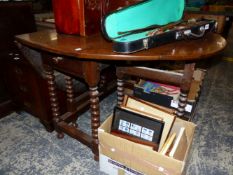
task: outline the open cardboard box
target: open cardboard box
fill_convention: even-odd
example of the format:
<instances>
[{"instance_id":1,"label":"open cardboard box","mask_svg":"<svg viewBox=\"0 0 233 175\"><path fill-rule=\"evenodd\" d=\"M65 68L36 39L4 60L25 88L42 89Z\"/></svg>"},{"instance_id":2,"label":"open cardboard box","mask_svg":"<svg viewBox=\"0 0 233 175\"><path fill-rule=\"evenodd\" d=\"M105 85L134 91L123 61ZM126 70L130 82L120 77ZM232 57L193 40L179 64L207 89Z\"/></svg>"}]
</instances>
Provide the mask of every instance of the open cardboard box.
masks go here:
<instances>
[{"instance_id":1,"label":"open cardboard box","mask_svg":"<svg viewBox=\"0 0 233 175\"><path fill-rule=\"evenodd\" d=\"M187 104L185 108L185 115L184 117L188 120L192 120L193 116L194 116L195 112L196 105L200 94L202 85L206 72L206 70L197 68L194 72L193 75L193 81L192 79L190 90L188 94ZM142 80L138 82L130 80L132 81L126 81L128 87L124 88L124 94L131 95L129 96L134 96L134 92L135 90L132 90L134 85L136 85L136 89L138 89L139 93L141 93L141 99L154 103L159 108L161 108L162 106L163 110L171 111L169 112L172 113L176 110L176 109L178 106L178 100L172 100L172 97L167 97L165 98L167 101L170 100L170 103L166 105L162 105L158 103L157 104L151 100L148 100L148 98L152 99L153 98L159 100L161 100L161 95L157 97L150 93L144 93L142 89L140 90L139 90L140 84L141 83L144 81ZM184 71L182 70L177 70L177 72L181 73ZM142 98L143 96L146 98Z\"/></svg>"},{"instance_id":2,"label":"open cardboard box","mask_svg":"<svg viewBox=\"0 0 233 175\"><path fill-rule=\"evenodd\" d=\"M128 174L133 175L145 174L152 175L159 175L170 174L175 175L182 174L184 169L192 141L196 125L190 122L185 121L178 118L176 119L171 131L172 132L177 132L180 127L185 127L185 135L187 139L187 144L185 145L179 144L178 146L182 151L178 157L180 157L180 160L161 154L151 149L151 147L132 142L123 138L118 137L111 134L110 133L112 121L112 115L106 119L106 120L100 127L98 130L100 161L99 159L100 166L100 170L108 174L113 175L124 175Z\"/></svg>"},{"instance_id":3,"label":"open cardboard box","mask_svg":"<svg viewBox=\"0 0 233 175\"><path fill-rule=\"evenodd\" d=\"M168 85L155 82L145 81L147 80L140 79L140 81L136 84L134 86L134 96L135 96L142 99L159 105L170 108L171 107L173 107L173 101L178 101L179 96L180 92L180 88L178 87ZM159 91L161 92L152 92L149 90L154 90Z\"/></svg>"}]
</instances>

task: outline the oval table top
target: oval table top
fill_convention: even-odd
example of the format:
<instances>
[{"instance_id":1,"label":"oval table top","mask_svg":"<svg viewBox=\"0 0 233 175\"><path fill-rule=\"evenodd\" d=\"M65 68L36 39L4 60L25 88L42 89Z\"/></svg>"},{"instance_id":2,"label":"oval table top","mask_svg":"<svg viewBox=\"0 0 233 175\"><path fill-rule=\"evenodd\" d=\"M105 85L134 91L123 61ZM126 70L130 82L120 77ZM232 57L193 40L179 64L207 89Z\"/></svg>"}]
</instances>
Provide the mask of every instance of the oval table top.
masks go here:
<instances>
[{"instance_id":1,"label":"oval table top","mask_svg":"<svg viewBox=\"0 0 233 175\"><path fill-rule=\"evenodd\" d=\"M99 34L87 37L84 37L72 35L59 34L54 30L46 30L42 31L19 35L16 36L16 41L33 48L50 52L60 54L66 56L70 56L81 59L96 60L110 60L117 61L121 60L136 61L169 60L188 60L203 59L211 56L216 54L224 49L226 45L226 40L221 36L217 34L213 33L209 33L202 38L193 40L186 40L178 41L167 44L161 46L138 52L131 54L122 54L116 53L112 51L112 42L107 41Z\"/></svg>"}]
</instances>

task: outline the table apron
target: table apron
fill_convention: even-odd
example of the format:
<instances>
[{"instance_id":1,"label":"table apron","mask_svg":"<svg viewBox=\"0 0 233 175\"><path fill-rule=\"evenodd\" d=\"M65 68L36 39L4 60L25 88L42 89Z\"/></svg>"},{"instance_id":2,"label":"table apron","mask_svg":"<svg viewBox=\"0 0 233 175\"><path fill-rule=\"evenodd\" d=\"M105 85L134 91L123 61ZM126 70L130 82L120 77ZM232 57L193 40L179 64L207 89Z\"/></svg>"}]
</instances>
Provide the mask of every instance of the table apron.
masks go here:
<instances>
[{"instance_id":1,"label":"table apron","mask_svg":"<svg viewBox=\"0 0 233 175\"><path fill-rule=\"evenodd\" d=\"M87 61L84 61L78 60L72 57L66 57L58 55L50 54L43 54L43 64L48 65L59 71L63 72L70 75L82 78L84 77L83 72L83 67L86 62Z\"/></svg>"}]
</instances>

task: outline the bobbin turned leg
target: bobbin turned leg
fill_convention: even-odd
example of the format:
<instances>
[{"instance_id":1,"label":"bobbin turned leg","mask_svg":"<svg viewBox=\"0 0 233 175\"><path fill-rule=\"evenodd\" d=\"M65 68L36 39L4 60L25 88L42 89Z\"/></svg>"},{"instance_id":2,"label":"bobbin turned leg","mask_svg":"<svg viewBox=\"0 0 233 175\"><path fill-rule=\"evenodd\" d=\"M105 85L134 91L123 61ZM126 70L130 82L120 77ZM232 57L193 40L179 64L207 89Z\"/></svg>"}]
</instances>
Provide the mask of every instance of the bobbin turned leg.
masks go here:
<instances>
[{"instance_id":1,"label":"bobbin turned leg","mask_svg":"<svg viewBox=\"0 0 233 175\"><path fill-rule=\"evenodd\" d=\"M178 106L177 111L177 116L182 118L184 115L185 109L187 102L187 97L188 93L181 90L181 92L179 98Z\"/></svg>"},{"instance_id":2,"label":"bobbin turned leg","mask_svg":"<svg viewBox=\"0 0 233 175\"><path fill-rule=\"evenodd\" d=\"M117 67L116 69L117 81L117 103L119 107L123 102L124 96L124 80L123 82L124 74L124 70L123 72L121 67Z\"/></svg>"},{"instance_id":3,"label":"bobbin turned leg","mask_svg":"<svg viewBox=\"0 0 233 175\"><path fill-rule=\"evenodd\" d=\"M98 160L98 128L100 125L100 118L99 101L99 95L98 88L97 86L95 87L90 87L89 90L90 96L90 100L91 118L92 136L93 141L92 142L93 146L92 150L93 150L95 160Z\"/></svg>"},{"instance_id":4,"label":"bobbin turned leg","mask_svg":"<svg viewBox=\"0 0 233 175\"><path fill-rule=\"evenodd\" d=\"M190 89L193 75L195 67L195 63L187 63L189 64L185 64L183 78L182 77L181 91L178 104L177 112L177 116L179 117L183 117L185 112L185 106L186 108L188 94Z\"/></svg>"},{"instance_id":5,"label":"bobbin turned leg","mask_svg":"<svg viewBox=\"0 0 233 175\"><path fill-rule=\"evenodd\" d=\"M122 79L117 78L117 103L119 107L123 102L124 94L124 83Z\"/></svg>"},{"instance_id":6,"label":"bobbin turned leg","mask_svg":"<svg viewBox=\"0 0 233 175\"><path fill-rule=\"evenodd\" d=\"M74 91L73 84L73 79L69 76L66 75L65 80L66 84L66 88L67 104L67 109L70 113L71 112L75 111L76 106L75 105ZM75 119L74 118L72 122L71 120L71 125L77 128L78 126L78 124L76 122L77 116Z\"/></svg>"},{"instance_id":7,"label":"bobbin turned leg","mask_svg":"<svg viewBox=\"0 0 233 175\"><path fill-rule=\"evenodd\" d=\"M64 133L60 131L59 130L56 126L56 125L60 120L59 115L60 117L60 110L57 95L56 91L55 78L53 69L49 66L48 65L44 65L45 75L47 80L49 95L50 99L50 103L53 117L54 126L57 133L57 137L60 139L64 137Z\"/></svg>"},{"instance_id":8,"label":"bobbin turned leg","mask_svg":"<svg viewBox=\"0 0 233 175\"><path fill-rule=\"evenodd\" d=\"M90 104L91 116L91 120L92 138L92 151L94 154L94 159L97 160L99 159L98 142L99 144L98 137L98 128L100 125L100 115L99 102L99 98L98 85L100 77L100 71L98 63L94 62L85 62L83 65L83 69L85 80L89 86Z\"/></svg>"}]
</instances>

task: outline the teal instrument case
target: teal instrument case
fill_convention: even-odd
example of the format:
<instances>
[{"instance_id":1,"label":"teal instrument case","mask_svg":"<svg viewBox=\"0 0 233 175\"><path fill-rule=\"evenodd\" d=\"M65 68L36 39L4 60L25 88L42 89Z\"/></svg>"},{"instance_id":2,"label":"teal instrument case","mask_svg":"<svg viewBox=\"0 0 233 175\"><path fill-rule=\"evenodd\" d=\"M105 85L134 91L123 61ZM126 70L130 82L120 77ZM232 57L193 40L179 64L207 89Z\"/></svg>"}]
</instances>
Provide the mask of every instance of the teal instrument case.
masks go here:
<instances>
[{"instance_id":1,"label":"teal instrument case","mask_svg":"<svg viewBox=\"0 0 233 175\"><path fill-rule=\"evenodd\" d=\"M215 21L211 20L200 19L187 21L182 20L185 3L184 0L145 0L138 3L113 11L105 16L102 20L102 32L105 38L109 40L113 41L113 51L121 53L131 53L150 48L163 44L174 41L179 40L186 38L194 38L201 37L208 31L212 31L215 26Z\"/></svg>"}]
</instances>

